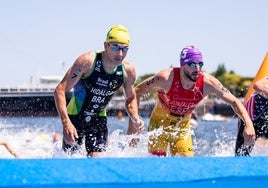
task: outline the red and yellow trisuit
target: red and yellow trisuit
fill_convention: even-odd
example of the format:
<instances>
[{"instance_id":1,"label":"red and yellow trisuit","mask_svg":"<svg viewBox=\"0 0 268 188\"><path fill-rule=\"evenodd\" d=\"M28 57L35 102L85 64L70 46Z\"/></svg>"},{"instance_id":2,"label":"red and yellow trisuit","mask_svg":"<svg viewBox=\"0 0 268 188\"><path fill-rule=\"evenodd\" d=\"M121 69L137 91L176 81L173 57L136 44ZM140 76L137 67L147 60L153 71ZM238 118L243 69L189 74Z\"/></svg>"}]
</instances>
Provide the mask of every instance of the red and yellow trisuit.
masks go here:
<instances>
[{"instance_id":1,"label":"red and yellow trisuit","mask_svg":"<svg viewBox=\"0 0 268 188\"><path fill-rule=\"evenodd\" d=\"M183 156L193 156L194 154L192 147L192 136L190 126L190 121L192 112L196 107L199 102L203 99L203 94L204 76L202 72L195 84L192 88L188 90L184 89L181 83L180 78L180 68L176 67L173 68L174 74L173 81L170 90L166 93L161 92L163 91L158 91L158 100L156 105L151 115L149 126L149 137L148 146L149 152L155 155L162 156L167 156L166 152L169 145L170 149L170 154L174 156L174 155Z\"/></svg>"}]
</instances>

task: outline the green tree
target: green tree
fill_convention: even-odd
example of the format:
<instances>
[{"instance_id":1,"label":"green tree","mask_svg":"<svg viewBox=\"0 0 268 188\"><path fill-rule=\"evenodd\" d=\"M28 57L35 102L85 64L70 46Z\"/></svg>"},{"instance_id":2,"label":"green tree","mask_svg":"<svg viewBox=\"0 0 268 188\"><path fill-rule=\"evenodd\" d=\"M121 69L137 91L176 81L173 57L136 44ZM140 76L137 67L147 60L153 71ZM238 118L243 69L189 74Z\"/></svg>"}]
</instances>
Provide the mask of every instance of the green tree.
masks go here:
<instances>
[{"instance_id":1,"label":"green tree","mask_svg":"<svg viewBox=\"0 0 268 188\"><path fill-rule=\"evenodd\" d=\"M217 68L217 70L216 71L211 73L213 75L217 78L221 77L223 75L227 72L224 64L220 64Z\"/></svg>"},{"instance_id":2,"label":"green tree","mask_svg":"<svg viewBox=\"0 0 268 188\"><path fill-rule=\"evenodd\" d=\"M222 75L219 79L222 83L230 92L236 96L238 91L237 90L238 85L240 85L241 76L240 78L240 76L230 72L231 73L226 73Z\"/></svg>"},{"instance_id":3,"label":"green tree","mask_svg":"<svg viewBox=\"0 0 268 188\"><path fill-rule=\"evenodd\" d=\"M217 68L217 70L216 71L211 73L213 75L229 90L237 97L244 97L246 94L249 87L252 82L253 78L240 76L241 75L234 74L236 73L232 70L228 72L227 71L224 64L220 64Z\"/></svg>"}]
</instances>

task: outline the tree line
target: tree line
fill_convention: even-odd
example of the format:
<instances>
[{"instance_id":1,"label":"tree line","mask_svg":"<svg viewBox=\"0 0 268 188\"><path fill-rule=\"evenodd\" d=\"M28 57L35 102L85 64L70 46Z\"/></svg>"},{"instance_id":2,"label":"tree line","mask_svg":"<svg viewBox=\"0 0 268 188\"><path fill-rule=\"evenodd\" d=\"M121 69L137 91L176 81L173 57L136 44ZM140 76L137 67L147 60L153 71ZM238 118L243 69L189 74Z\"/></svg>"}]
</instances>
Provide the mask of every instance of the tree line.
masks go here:
<instances>
[{"instance_id":1,"label":"tree line","mask_svg":"<svg viewBox=\"0 0 268 188\"><path fill-rule=\"evenodd\" d=\"M246 77L239 75L235 74L235 72L234 71L230 71L228 72L225 67L224 64L220 64L217 68L217 71L210 73L214 76L229 90L232 94L239 98L241 97L243 98L246 94L253 80L253 78L251 77Z\"/></svg>"}]
</instances>

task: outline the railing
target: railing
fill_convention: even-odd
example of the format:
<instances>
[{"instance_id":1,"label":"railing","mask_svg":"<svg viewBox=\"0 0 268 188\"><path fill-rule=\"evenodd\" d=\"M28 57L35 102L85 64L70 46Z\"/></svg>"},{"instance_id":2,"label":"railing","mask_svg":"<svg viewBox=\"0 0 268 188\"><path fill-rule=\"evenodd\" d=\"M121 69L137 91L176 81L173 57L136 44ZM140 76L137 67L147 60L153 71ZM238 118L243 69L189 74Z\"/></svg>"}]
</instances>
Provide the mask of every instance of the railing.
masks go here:
<instances>
[{"instance_id":1,"label":"railing","mask_svg":"<svg viewBox=\"0 0 268 188\"><path fill-rule=\"evenodd\" d=\"M16 93L14 94L23 93L41 93L54 92L55 88L0 88L0 94L12 94Z\"/></svg>"}]
</instances>

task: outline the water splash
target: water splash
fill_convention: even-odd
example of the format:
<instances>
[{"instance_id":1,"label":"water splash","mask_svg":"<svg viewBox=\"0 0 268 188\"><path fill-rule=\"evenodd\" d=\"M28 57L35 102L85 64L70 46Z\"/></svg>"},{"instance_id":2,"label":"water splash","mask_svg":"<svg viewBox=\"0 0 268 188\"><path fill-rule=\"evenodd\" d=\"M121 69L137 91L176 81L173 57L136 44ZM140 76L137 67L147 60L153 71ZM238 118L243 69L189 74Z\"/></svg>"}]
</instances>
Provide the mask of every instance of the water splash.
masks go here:
<instances>
[{"instance_id":1,"label":"water splash","mask_svg":"<svg viewBox=\"0 0 268 188\"><path fill-rule=\"evenodd\" d=\"M109 137L107 150L103 155L103 157L146 157L150 156L150 155L147 150L147 136L144 134L132 135L128 135L122 134L123 132L122 130L118 129L114 131L113 131ZM139 141L135 147L131 146L130 144L132 140L133 139L138 139Z\"/></svg>"},{"instance_id":2,"label":"water splash","mask_svg":"<svg viewBox=\"0 0 268 188\"><path fill-rule=\"evenodd\" d=\"M58 132L62 139L62 135L61 133L62 127L58 118L53 117L51 118L0 118L0 138L8 141L12 145L15 150L21 154L21 158L87 158L84 146L83 144L79 152L72 155L69 155L62 151L61 147L62 141L53 142L53 133ZM193 145L195 153L195 156L205 156L216 157L234 156L234 151L237 128L237 120L235 119L228 122L202 122L200 121L198 126L191 130L191 133L193 137ZM155 157L148 153L147 145L149 136L158 136L161 132L161 128L149 133L145 130L142 134L134 135L126 135L127 125L128 121L122 122L118 122L117 118L108 117L109 134L107 151L103 153L103 157L121 157L125 158L138 157ZM262 155L268 155L268 141L264 144L260 145L256 145L251 154L255 156ZM4 147L0 146L0 158L14 158ZM129 143L133 138L138 138L139 141L136 147L132 147ZM144 119L146 125L148 126L149 118Z\"/></svg>"}]
</instances>

